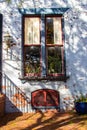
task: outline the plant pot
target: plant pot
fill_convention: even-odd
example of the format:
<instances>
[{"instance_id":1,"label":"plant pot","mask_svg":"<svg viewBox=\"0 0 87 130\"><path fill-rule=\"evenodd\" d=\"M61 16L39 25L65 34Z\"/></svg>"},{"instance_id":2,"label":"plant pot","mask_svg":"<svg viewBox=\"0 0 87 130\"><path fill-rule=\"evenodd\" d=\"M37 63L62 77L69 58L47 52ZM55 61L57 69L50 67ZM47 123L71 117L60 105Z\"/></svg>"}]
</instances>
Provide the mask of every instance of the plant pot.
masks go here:
<instances>
[{"instance_id":1,"label":"plant pot","mask_svg":"<svg viewBox=\"0 0 87 130\"><path fill-rule=\"evenodd\" d=\"M75 109L77 113L82 114L87 114L87 102L76 102L75 105Z\"/></svg>"}]
</instances>

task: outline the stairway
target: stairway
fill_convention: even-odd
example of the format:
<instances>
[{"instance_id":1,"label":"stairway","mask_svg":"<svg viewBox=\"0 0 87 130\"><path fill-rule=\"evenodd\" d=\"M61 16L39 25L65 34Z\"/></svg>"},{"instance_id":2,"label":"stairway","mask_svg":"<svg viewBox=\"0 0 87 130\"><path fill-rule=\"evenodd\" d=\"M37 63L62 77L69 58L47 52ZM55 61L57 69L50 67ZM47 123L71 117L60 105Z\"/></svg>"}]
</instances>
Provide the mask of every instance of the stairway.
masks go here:
<instances>
[{"instance_id":1,"label":"stairway","mask_svg":"<svg viewBox=\"0 0 87 130\"><path fill-rule=\"evenodd\" d=\"M19 87L15 85L11 79L5 74L3 74L2 78L3 76L3 80L2 91L6 96L6 106L5 104L6 108L6 113L13 112L24 112L22 113L30 112L32 108L31 107L31 103L30 98L26 96L26 95Z\"/></svg>"}]
</instances>

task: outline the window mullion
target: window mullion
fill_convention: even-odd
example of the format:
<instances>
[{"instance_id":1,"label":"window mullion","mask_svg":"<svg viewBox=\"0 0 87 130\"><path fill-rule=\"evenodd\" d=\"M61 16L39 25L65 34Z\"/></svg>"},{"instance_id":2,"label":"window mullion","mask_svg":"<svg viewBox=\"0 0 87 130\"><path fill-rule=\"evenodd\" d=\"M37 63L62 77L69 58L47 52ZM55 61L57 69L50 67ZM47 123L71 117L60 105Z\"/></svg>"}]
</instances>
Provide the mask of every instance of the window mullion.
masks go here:
<instances>
[{"instance_id":1,"label":"window mullion","mask_svg":"<svg viewBox=\"0 0 87 130\"><path fill-rule=\"evenodd\" d=\"M45 44L46 46L45 41L45 15L42 15L41 20L41 51L42 61L41 59L42 63L42 76L46 76L46 48Z\"/></svg>"}]
</instances>

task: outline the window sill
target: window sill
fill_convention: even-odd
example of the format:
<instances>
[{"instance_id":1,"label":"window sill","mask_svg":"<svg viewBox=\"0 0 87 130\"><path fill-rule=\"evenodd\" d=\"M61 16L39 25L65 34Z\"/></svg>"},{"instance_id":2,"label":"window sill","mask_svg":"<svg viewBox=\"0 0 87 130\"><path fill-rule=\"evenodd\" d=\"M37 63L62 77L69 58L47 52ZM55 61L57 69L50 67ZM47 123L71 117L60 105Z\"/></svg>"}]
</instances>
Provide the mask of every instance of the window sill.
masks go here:
<instances>
[{"instance_id":1,"label":"window sill","mask_svg":"<svg viewBox=\"0 0 87 130\"><path fill-rule=\"evenodd\" d=\"M66 82L66 80L70 77L68 76L62 75L64 76L58 76L54 77L54 76L40 77L29 77L27 76L18 78L21 80L32 81L62 81Z\"/></svg>"},{"instance_id":2,"label":"window sill","mask_svg":"<svg viewBox=\"0 0 87 130\"><path fill-rule=\"evenodd\" d=\"M32 108L37 109L60 109L60 106L32 106Z\"/></svg>"}]
</instances>

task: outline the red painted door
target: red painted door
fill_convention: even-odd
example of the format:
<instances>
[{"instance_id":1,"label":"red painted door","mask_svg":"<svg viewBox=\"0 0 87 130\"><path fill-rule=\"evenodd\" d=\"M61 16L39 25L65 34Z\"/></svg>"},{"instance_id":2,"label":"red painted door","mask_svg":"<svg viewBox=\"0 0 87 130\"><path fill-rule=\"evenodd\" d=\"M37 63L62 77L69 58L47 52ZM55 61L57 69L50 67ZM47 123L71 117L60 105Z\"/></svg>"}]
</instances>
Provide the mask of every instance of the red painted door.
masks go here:
<instances>
[{"instance_id":1,"label":"red painted door","mask_svg":"<svg viewBox=\"0 0 87 130\"><path fill-rule=\"evenodd\" d=\"M33 92L32 93L32 98L31 96L32 100L32 106L35 107L49 107L56 106L56 108L59 104L59 95L58 91L53 90L49 89L39 89L41 90L37 90Z\"/></svg>"}]
</instances>

